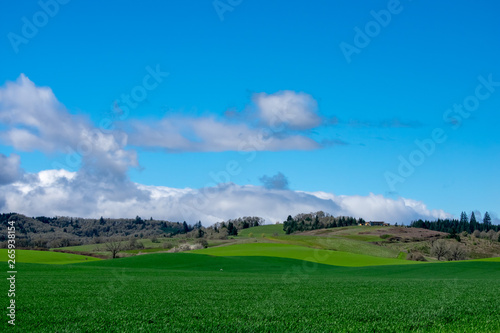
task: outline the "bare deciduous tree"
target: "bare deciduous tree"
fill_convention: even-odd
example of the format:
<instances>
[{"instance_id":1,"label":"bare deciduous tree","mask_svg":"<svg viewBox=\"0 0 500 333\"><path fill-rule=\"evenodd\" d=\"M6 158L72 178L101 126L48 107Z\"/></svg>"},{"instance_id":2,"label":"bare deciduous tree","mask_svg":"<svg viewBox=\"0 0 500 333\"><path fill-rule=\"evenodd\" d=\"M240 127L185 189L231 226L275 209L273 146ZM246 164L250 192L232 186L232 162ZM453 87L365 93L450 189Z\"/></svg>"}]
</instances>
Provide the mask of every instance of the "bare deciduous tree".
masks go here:
<instances>
[{"instance_id":1,"label":"bare deciduous tree","mask_svg":"<svg viewBox=\"0 0 500 333\"><path fill-rule=\"evenodd\" d=\"M120 241L116 239L111 239L113 240L110 240L104 244L105 250L111 252L112 257L113 259L116 258L117 254L121 251L123 250L123 246L121 242Z\"/></svg>"},{"instance_id":2,"label":"bare deciduous tree","mask_svg":"<svg viewBox=\"0 0 500 333\"><path fill-rule=\"evenodd\" d=\"M492 229L488 231L487 234L488 239L492 240L492 241L497 239L497 233L493 230Z\"/></svg>"},{"instance_id":3,"label":"bare deciduous tree","mask_svg":"<svg viewBox=\"0 0 500 333\"><path fill-rule=\"evenodd\" d=\"M461 244L457 243L454 243L449 246L447 256L448 260L465 260L466 258L466 251L465 247Z\"/></svg>"},{"instance_id":4,"label":"bare deciduous tree","mask_svg":"<svg viewBox=\"0 0 500 333\"><path fill-rule=\"evenodd\" d=\"M447 246L446 241L439 239L441 240L437 240L432 244L431 251L431 255L435 256L439 260L447 255L449 251Z\"/></svg>"}]
</instances>

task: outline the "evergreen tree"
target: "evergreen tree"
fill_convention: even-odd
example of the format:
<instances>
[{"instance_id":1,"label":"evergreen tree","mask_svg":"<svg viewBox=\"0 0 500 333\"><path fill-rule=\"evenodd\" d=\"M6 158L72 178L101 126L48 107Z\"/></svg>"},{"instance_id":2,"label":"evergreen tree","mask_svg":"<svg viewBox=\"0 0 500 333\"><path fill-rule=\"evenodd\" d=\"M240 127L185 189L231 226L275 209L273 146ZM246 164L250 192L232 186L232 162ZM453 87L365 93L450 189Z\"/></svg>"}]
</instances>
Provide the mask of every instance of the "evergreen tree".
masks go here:
<instances>
[{"instance_id":1,"label":"evergreen tree","mask_svg":"<svg viewBox=\"0 0 500 333\"><path fill-rule=\"evenodd\" d=\"M491 225L491 218L488 212L485 212L485 214L483 218L483 223L485 227L485 229L488 229Z\"/></svg>"},{"instance_id":2,"label":"evergreen tree","mask_svg":"<svg viewBox=\"0 0 500 333\"><path fill-rule=\"evenodd\" d=\"M480 229L479 223L477 221L475 217L475 213L473 212L471 213L470 222L470 228L472 231L472 232L477 229Z\"/></svg>"},{"instance_id":3,"label":"evergreen tree","mask_svg":"<svg viewBox=\"0 0 500 333\"><path fill-rule=\"evenodd\" d=\"M465 211L464 210L461 214L460 222L463 223L467 223L469 222L468 219L467 215Z\"/></svg>"},{"instance_id":4,"label":"evergreen tree","mask_svg":"<svg viewBox=\"0 0 500 333\"><path fill-rule=\"evenodd\" d=\"M232 235L236 236L238 233L237 229L232 222L229 222L228 225L227 229L228 233L228 235Z\"/></svg>"},{"instance_id":5,"label":"evergreen tree","mask_svg":"<svg viewBox=\"0 0 500 333\"><path fill-rule=\"evenodd\" d=\"M470 219L470 223L472 223L476 224L477 222L475 215L474 211L473 213L472 211Z\"/></svg>"}]
</instances>

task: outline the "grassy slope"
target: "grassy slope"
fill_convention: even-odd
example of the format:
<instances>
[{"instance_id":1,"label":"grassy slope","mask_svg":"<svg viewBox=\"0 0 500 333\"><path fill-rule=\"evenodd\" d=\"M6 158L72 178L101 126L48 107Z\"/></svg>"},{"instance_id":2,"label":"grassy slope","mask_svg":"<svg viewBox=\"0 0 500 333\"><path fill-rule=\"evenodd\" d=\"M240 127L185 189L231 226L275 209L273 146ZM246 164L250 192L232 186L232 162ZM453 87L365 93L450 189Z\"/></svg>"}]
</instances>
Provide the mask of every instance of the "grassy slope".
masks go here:
<instances>
[{"instance_id":1,"label":"grassy slope","mask_svg":"<svg viewBox=\"0 0 500 333\"><path fill-rule=\"evenodd\" d=\"M326 237L294 235L287 235L270 238L281 243L330 250L348 252L358 254L368 254L372 256L391 258L397 258L399 251L376 245L365 241L357 240L341 237Z\"/></svg>"},{"instance_id":2,"label":"grassy slope","mask_svg":"<svg viewBox=\"0 0 500 333\"><path fill-rule=\"evenodd\" d=\"M168 251L163 248L163 243L169 243L173 246L177 246L183 239L177 238L166 238L158 237L159 242L154 243L151 239L138 239L137 241L143 244L145 248L144 249L126 250L122 251L122 253L138 254L139 252L146 253L165 251ZM91 252L102 255L110 255L105 249L105 244L88 244L84 245L56 248L60 250L78 252ZM224 244L233 241L231 240L208 240L209 246L215 246ZM197 239L185 239L186 241L191 242L195 242ZM123 241L121 242L124 246L128 245L129 241Z\"/></svg>"},{"instance_id":3,"label":"grassy slope","mask_svg":"<svg viewBox=\"0 0 500 333\"><path fill-rule=\"evenodd\" d=\"M380 246L370 243L383 240L379 236L375 235L360 234L360 233L377 229L376 227L369 227L361 226L336 228L321 230L317 230L317 235L304 235L296 234L286 235L282 229L282 225L267 225L245 229L239 235L246 238L251 232L256 238L261 237L261 234L265 234L268 239L281 243L330 250L340 251L389 258L397 258L400 251ZM278 236L274 235L278 232Z\"/></svg>"},{"instance_id":4,"label":"grassy slope","mask_svg":"<svg viewBox=\"0 0 500 333\"><path fill-rule=\"evenodd\" d=\"M416 262L403 260L370 256L345 252L324 250L286 244L264 243L250 243L248 244L241 244L191 251L192 253L205 254L216 256L264 256L288 258L303 260L331 265L352 267L386 265L395 265L416 264Z\"/></svg>"},{"instance_id":5,"label":"grassy slope","mask_svg":"<svg viewBox=\"0 0 500 333\"><path fill-rule=\"evenodd\" d=\"M254 237L259 238L257 237L262 237L262 233L263 235L264 233L265 237L269 237L274 236L272 235L276 233L279 235L284 235L285 233L283 229L283 224L275 224L273 225L268 225L253 227L241 230L238 231L238 236L245 237L249 237L249 234L252 233Z\"/></svg>"},{"instance_id":6,"label":"grassy slope","mask_svg":"<svg viewBox=\"0 0 500 333\"><path fill-rule=\"evenodd\" d=\"M73 254L46 251L24 250L16 250L16 262L25 263L55 264L66 264L86 262L95 261L100 261L100 259L92 257ZM0 261L7 261L8 259L7 249L0 249Z\"/></svg>"}]
</instances>

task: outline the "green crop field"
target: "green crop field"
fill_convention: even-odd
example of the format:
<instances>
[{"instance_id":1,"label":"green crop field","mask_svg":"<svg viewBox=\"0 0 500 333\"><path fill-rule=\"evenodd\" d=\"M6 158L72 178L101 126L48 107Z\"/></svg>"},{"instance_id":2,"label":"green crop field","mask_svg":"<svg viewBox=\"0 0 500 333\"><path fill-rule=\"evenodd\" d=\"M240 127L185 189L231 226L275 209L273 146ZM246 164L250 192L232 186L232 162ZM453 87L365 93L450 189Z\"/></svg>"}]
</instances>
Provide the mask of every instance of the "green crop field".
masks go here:
<instances>
[{"instance_id":1,"label":"green crop field","mask_svg":"<svg viewBox=\"0 0 500 333\"><path fill-rule=\"evenodd\" d=\"M303 260L331 265L356 267L359 266L397 265L403 265L422 264L419 262L371 256L346 252L325 250L287 244L267 243L250 243L246 244L240 244L210 248L192 251L194 253L206 254L216 256L267 256L287 258Z\"/></svg>"},{"instance_id":2,"label":"green crop field","mask_svg":"<svg viewBox=\"0 0 500 333\"><path fill-rule=\"evenodd\" d=\"M481 261L439 264L380 266L372 267L339 267L286 258L243 256L224 257L189 253L164 253L65 265L54 265L19 263L17 267L16 326L8 328L5 317L0 324L1 332L212 332L490 332L500 332L500 298L498 292L500 285L500 262ZM8 290L6 279L1 280L0 289Z\"/></svg>"},{"instance_id":3,"label":"green crop field","mask_svg":"<svg viewBox=\"0 0 500 333\"><path fill-rule=\"evenodd\" d=\"M47 251L21 250L16 250L16 262L27 263L55 264L67 264L83 262L90 261L97 261L101 259L92 257L80 255ZM0 261L5 262L8 260L7 249L0 249Z\"/></svg>"}]
</instances>

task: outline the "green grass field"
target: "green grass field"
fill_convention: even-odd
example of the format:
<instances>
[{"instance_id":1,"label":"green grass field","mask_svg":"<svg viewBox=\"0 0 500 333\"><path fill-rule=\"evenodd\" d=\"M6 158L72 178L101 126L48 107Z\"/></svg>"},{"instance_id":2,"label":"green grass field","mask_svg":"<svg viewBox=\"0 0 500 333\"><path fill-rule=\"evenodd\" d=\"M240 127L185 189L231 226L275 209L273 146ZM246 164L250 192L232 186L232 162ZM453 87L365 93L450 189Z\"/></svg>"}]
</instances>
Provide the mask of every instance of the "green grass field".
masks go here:
<instances>
[{"instance_id":1,"label":"green grass field","mask_svg":"<svg viewBox=\"0 0 500 333\"><path fill-rule=\"evenodd\" d=\"M265 243L249 243L247 244L240 244L210 248L192 251L194 253L206 254L214 256L267 256L296 259L331 265L352 267L367 266L390 265L398 265L419 264L419 262L396 259L377 257L352 253L339 251L335 251L316 249L306 247L287 244Z\"/></svg>"},{"instance_id":2,"label":"green grass field","mask_svg":"<svg viewBox=\"0 0 500 333\"><path fill-rule=\"evenodd\" d=\"M17 314L15 327L7 327L5 317L0 324L0 331L7 332L207 332L468 332L498 332L500 328L500 299L497 294L500 287L500 262L470 262L420 265L402 265L367 267L344 267L307 263L296 259L269 257L222 257L188 253L154 254L126 258L65 265L18 264L16 305ZM1 280L0 289L8 290L6 279Z\"/></svg>"},{"instance_id":3,"label":"green grass field","mask_svg":"<svg viewBox=\"0 0 500 333\"><path fill-rule=\"evenodd\" d=\"M80 255L47 251L21 250L16 250L16 262L25 263L55 264L68 264L84 262L93 261L99 261L100 259L92 257ZM7 249L0 249L0 262L7 262L8 258L7 253Z\"/></svg>"}]
</instances>

